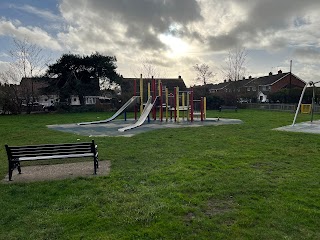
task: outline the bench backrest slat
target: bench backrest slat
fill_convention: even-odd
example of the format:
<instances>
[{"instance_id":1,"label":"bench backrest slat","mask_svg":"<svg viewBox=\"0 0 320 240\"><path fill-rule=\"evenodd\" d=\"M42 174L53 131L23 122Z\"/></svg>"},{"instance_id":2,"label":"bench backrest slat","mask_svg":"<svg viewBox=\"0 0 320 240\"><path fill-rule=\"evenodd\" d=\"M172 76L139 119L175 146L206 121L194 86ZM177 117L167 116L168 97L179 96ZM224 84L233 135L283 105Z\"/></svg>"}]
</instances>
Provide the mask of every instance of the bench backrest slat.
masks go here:
<instances>
[{"instance_id":1,"label":"bench backrest slat","mask_svg":"<svg viewBox=\"0 0 320 240\"><path fill-rule=\"evenodd\" d=\"M16 147L18 146L9 147L10 154L12 158L17 158L22 156L26 157L41 156L60 155L67 154L75 154L88 153L93 152L92 143L82 143L78 144L59 144L55 145L51 144L49 145L36 145L26 146Z\"/></svg>"},{"instance_id":2,"label":"bench backrest slat","mask_svg":"<svg viewBox=\"0 0 320 240\"><path fill-rule=\"evenodd\" d=\"M87 146L93 144L90 142L81 142L77 143L72 143L56 144L48 144L36 145L32 145L16 146L10 146L10 149L28 148L44 148L49 147L47 148L57 147L78 146Z\"/></svg>"}]
</instances>

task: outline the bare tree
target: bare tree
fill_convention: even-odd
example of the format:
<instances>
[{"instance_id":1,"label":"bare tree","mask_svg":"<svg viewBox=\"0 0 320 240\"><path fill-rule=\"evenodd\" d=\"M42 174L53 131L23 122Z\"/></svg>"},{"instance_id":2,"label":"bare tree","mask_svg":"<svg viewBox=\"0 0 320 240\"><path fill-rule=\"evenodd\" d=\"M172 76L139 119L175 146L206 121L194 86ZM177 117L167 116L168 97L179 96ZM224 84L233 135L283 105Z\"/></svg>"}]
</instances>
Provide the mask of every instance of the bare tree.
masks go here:
<instances>
[{"instance_id":1,"label":"bare tree","mask_svg":"<svg viewBox=\"0 0 320 240\"><path fill-rule=\"evenodd\" d=\"M13 46L9 53L12 60L10 64L11 66L21 78L16 80L19 82L22 78L32 78L41 75L43 71L47 66L50 60L43 52L42 48L35 44L30 42L27 38L23 39L24 40L13 39Z\"/></svg>"},{"instance_id":2,"label":"bare tree","mask_svg":"<svg viewBox=\"0 0 320 240\"><path fill-rule=\"evenodd\" d=\"M133 71L134 76L138 78L138 76L139 78L141 73L144 78L152 78L150 77L158 78L162 78L166 77L166 73L163 69L158 67L154 64L152 60L148 59L143 59L142 61L141 59L141 64L139 68L138 66L138 69Z\"/></svg>"},{"instance_id":3,"label":"bare tree","mask_svg":"<svg viewBox=\"0 0 320 240\"><path fill-rule=\"evenodd\" d=\"M214 77L216 75L208 68L210 68L208 64L202 63L204 64L197 64L193 66L194 70L195 70L197 75L196 80L202 83L204 84L202 85L206 85L210 79Z\"/></svg>"},{"instance_id":4,"label":"bare tree","mask_svg":"<svg viewBox=\"0 0 320 240\"><path fill-rule=\"evenodd\" d=\"M9 89L14 90L17 99L18 97L24 100L26 104L30 106L30 110L28 107L28 112L30 112L36 98L36 93L34 87L34 78L40 76L43 72L50 60L43 52L43 49L36 45L32 43L26 38L22 40L14 39L13 40L12 48L9 52L9 56L11 57L11 61L9 64L9 69L4 72L0 73L0 78L4 84L11 86ZM30 78L29 82L27 82L22 86L18 86L23 78ZM20 99L18 102L21 103Z\"/></svg>"},{"instance_id":5,"label":"bare tree","mask_svg":"<svg viewBox=\"0 0 320 240\"><path fill-rule=\"evenodd\" d=\"M242 79L245 76L247 59L247 52L246 48L236 48L234 49L229 51L229 53L222 70L223 73L226 79L229 79L235 81Z\"/></svg>"}]
</instances>

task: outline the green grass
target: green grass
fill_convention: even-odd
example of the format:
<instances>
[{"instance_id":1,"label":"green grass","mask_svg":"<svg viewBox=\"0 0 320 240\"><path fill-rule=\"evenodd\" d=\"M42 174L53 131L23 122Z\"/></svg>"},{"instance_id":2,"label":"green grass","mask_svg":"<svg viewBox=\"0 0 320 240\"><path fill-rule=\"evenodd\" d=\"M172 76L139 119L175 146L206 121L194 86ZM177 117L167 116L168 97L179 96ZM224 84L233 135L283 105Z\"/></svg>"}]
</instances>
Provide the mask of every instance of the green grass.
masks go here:
<instances>
[{"instance_id":1,"label":"green grass","mask_svg":"<svg viewBox=\"0 0 320 240\"><path fill-rule=\"evenodd\" d=\"M197 128L163 129L137 135L131 138L115 137L96 137L100 159L110 160L112 165L110 176L18 184L0 184L0 239L320 239L320 135L274 131L273 128L291 124L293 117L293 113L246 110L241 110L237 113L230 111L219 113L215 111L208 112L208 117L221 117L242 119L245 123L240 125L210 126ZM19 145L49 143L75 142L79 138L85 142L90 138L51 130L46 125L78 122L106 118L106 113L82 113L80 114L61 114L0 116L0 132L2 144ZM0 174L3 178L7 171L6 153L3 146L0 150ZM308 120L309 116L299 116L299 121Z\"/></svg>"}]
</instances>

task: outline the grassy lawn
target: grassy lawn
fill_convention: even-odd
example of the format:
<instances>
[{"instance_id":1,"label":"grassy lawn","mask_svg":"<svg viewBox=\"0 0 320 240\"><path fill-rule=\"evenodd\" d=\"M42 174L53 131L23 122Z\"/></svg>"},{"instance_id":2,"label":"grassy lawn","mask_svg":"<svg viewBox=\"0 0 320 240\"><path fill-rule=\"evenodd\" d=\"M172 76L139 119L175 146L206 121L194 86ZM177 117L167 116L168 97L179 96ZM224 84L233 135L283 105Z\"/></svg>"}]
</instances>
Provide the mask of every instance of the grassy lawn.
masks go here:
<instances>
[{"instance_id":1,"label":"grassy lawn","mask_svg":"<svg viewBox=\"0 0 320 240\"><path fill-rule=\"evenodd\" d=\"M240 125L211 126L196 128L164 129L144 133L130 138L116 137L94 137L98 145L100 159L110 160L112 165L110 175L105 177L86 178L19 184L0 184L0 239L320 239L320 135L274 131L273 128L291 124L293 117L293 113L246 110L236 112L230 111L219 113L215 111L208 112L208 117L221 117L242 119L245 123ZM15 145L74 142L79 138L83 141L91 140L86 137L50 130L45 127L50 124L72 123L93 120L98 116L102 119L107 117L105 113L80 113L78 114L55 114L8 116L0 116L0 134L1 138L0 161L0 174L2 179L7 172L7 162L4 144ZM299 121L308 120L310 116L300 116Z\"/></svg>"}]
</instances>

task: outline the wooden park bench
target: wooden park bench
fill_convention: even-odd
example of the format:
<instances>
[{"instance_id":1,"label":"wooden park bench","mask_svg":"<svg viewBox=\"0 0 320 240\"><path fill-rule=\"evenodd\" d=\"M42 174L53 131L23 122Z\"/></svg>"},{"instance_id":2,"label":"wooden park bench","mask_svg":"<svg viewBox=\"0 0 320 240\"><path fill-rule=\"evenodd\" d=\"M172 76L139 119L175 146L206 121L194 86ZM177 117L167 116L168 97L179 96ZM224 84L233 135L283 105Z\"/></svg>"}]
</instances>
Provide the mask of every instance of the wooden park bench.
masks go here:
<instances>
[{"instance_id":1,"label":"wooden park bench","mask_svg":"<svg viewBox=\"0 0 320 240\"><path fill-rule=\"evenodd\" d=\"M61 144L48 144L40 145L18 146L11 146L5 145L6 151L7 151L9 170L9 181L13 180L12 179L12 174L15 167L21 175L21 169L20 162L25 161L47 160L52 159L80 158L83 157L92 157L94 162L94 173L95 175L99 166L98 161L98 157L97 144L96 146L93 139L92 142L67 143Z\"/></svg>"},{"instance_id":2,"label":"wooden park bench","mask_svg":"<svg viewBox=\"0 0 320 240\"><path fill-rule=\"evenodd\" d=\"M220 113L222 110L235 110L237 113L237 106L220 106L219 109Z\"/></svg>"}]
</instances>

